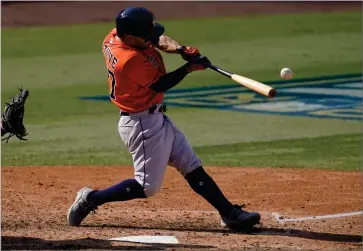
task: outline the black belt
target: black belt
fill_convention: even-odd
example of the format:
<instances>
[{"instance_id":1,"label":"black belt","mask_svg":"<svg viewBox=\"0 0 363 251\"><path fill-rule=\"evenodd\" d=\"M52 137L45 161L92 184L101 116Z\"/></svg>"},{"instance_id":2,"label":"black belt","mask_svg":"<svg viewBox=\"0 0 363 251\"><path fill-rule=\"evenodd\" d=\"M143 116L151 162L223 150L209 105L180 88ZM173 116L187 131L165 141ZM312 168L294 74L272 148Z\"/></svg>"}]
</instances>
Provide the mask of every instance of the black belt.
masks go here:
<instances>
[{"instance_id":1,"label":"black belt","mask_svg":"<svg viewBox=\"0 0 363 251\"><path fill-rule=\"evenodd\" d=\"M157 105L153 105L151 106L150 106L148 110L149 114L151 114L155 113L156 109L157 109ZM166 105L164 104L163 103L157 111L158 112L165 112L166 110ZM122 111L121 111L120 115L123 116L130 116L130 113Z\"/></svg>"}]
</instances>

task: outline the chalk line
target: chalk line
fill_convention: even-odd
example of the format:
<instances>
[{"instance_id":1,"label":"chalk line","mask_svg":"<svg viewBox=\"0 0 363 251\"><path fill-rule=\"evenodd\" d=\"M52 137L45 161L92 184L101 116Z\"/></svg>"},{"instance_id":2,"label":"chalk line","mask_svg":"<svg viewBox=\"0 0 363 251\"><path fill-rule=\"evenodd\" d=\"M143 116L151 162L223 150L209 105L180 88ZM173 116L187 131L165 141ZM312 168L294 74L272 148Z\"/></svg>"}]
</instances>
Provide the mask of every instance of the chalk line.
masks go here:
<instances>
[{"instance_id":1,"label":"chalk line","mask_svg":"<svg viewBox=\"0 0 363 251\"><path fill-rule=\"evenodd\" d=\"M296 218L286 218L279 214L280 213L272 212L259 212L263 215L272 215L277 221L281 223L286 222L294 222L301 221L316 220L327 219L336 218L340 218L359 215L363 213L362 211L356 211L358 212L353 212L334 214L315 216L304 217ZM204 214L214 214L218 215L219 213L217 211L213 210L158 210L131 210L133 211L125 210L121 210L117 212L124 213L136 214L134 213L140 214L144 213L149 214L179 214L190 213L199 214L197 213Z\"/></svg>"},{"instance_id":2,"label":"chalk line","mask_svg":"<svg viewBox=\"0 0 363 251\"><path fill-rule=\"evenodd\" d=\"M356 211L358 212L353 212L334 214L317 216L313 216L296 218L286 218L280 217L282 216L277 213L272 213L272 214L278 222L293 222L297 221L316 220L323 219L340 218L345 217L358 215L362 214L362 211Z\"/></svg>"},{"instance_id":3,"label":"chalk line","mask_svg":"<svg viewBox=\"0 0 363 251\"><path fill-rule=\"evenodd\" d=\"M128 213L169 213L173 214L188 213L218 213L217 211L213 211L195 210L131 210L133 211L127 210L117 210L117 212Z\"/></svg>"}]
</instances>

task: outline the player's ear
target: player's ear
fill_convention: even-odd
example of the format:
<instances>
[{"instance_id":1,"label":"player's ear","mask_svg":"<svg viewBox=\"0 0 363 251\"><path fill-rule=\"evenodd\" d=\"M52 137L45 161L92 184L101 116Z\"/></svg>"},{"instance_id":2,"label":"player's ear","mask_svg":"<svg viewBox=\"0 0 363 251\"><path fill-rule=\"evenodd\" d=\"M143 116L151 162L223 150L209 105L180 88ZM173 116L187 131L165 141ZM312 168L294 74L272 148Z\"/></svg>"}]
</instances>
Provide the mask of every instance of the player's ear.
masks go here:
<instances>
[{"instance_id":1,"label":"player's ear","mask_svg":"<svg viewBox=\"0 0 363 251\"><path fill-rule=\"evenodd\" d=\"M122 41L126 42L126 43L134 41L133 40L133 36L128 34L124 34L120 37Z\"/></svg>"},{"instance_id":2,"label":"player's ear","mask_svg":"<svg viewBox=\"0 0 363 251\"><path fill-rule=\"evenodd\" d=\"M128 40L129 38L129 42L135 45L139 44L141 42L139 41L143 41L144 40L136 36L132 35L127 35L129 36Z\"/></svg>"}]
</instances>

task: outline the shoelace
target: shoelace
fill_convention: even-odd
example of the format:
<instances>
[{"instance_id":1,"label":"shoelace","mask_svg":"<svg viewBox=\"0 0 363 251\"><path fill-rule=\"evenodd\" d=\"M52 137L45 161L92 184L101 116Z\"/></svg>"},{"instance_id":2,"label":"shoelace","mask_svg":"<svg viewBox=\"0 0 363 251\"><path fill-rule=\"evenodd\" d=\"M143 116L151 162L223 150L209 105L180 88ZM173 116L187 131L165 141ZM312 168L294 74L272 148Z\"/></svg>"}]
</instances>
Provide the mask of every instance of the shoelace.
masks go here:
<instances>
[{"instance_id":1,"label":"shoelace","mask_svg":"<svg viewBox=\"0 0 363 251\"><path fill-rule=\"evenodd\" d=\"M243 207L244 209L245 205L246 204L237 205L239 204L234 204L233 206L235 209L242 210Z\"/></svg>"},{"instance_id":2,"label":"shoelace","mask_svg":"<svg viewBox=\"0 0 363 251\"><path fill-rule=\"evenodd\" d=\"M96 214L96 210L99 208L96 206L95 206L92 204L88 202L84 202L86 203L80 203L80 206L85 210L89 211L93 214Z\"/></svg>"},{"instance_id":3,"label":"shoelace","mask_svg":"<svg viewBox=\"0 0 363 251\"><path fill-rule=\"evenodd\" d=\"M20 140L22 140L25 141L29 139L23 138L29 134L27 133L23 136L19 136L19 135L14 133L10 133L8 137L3 139L2 140L2 141L7 140L6 143L8 143L9 139L14 136L15 136Z\"/></svg>"},{"instance_id":4,"label":"shoelace","mask_svg":"<svg viewBox=\"0 0 363 251\"><path fill-rule=\"evenodd\" d=\"M14 133L10 133L8 137L3 139L2 140L2 141L7 140L6 143L8 143L9 139L15 135Z\"/></svg>"},{"instance_id":5,"label":"shoelace","mask_svg":"<svg viewBox=\"0 0 363 251\"><path fill-rule=\"evenodd\" d=\"M240 204L242 205L235 204L234 207L238 209L241 209L245 207L245 204Z\"/></svg>"}]
</instances>

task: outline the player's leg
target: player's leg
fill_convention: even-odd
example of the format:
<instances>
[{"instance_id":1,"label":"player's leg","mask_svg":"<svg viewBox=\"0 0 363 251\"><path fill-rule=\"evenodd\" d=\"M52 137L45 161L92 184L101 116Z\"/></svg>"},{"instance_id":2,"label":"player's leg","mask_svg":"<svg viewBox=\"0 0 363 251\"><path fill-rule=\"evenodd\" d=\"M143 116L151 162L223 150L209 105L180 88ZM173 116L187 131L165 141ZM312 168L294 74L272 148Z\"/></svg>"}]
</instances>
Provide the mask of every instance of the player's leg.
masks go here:
<instances>
[{"instance_id":1,"label":"player's leg","mask_svg":"<svg viewBox=\"0 0 363 251\"><path fill-rule=\"evenodd\" d=\"M82 188L79 192L75 201L68 213L68 221L70 225L78 226L87 215L101 205L105 203L117 201L123 201L140 198L145 198L153 196L160 190L167 165L172 145L172 138L168 138L170 127L165 125L162 114L135 117L121 117L119 124L119 131L121 138L131 153L133 159L135 172L135 177L114 185L103 190L93 190L90 188Z\"/></svg>"},{"instance_id":2,"label":"player's leg","mask_svg":"<svg viewBox=\"0 0 363 251\"><path fill-rule=\"evenodd\" d=\"M242 210L242 206L234 205L225 197L215 182L206 172L202 166L200 166L195 169L184 176L187 181L194 191L199 194L205 199L213 206L217 209L222 219L222 226L234 228L235 227L244 227L248 228L251 227L259 222L261 217L259 213L253 212L252 213Z\"/></svg>"},{"instance_id":3,"label":"player's leg","mask_svg":"<svg viewBox=\"0 0 363 251\"><path fill-rule=\"evenodd\" d=\"M207 174L202 166L202 162L194 152L187 141L183 133L178 130L175 135L175 138L173 144L172 152L170 157L169 164L177 169L184 177L190 186L194 191L200 195L205 199L215 208L216 208L221 215L228 215L233 209L233 205L228 201L212 178Z\"/></svg>"},{"instance_id":4,"label":"player's leg","mask_svg":"<svg viewBox=\"0 0 363 251\"><path fill-rule=\"evenodd\" d=\"M120 201L125 201L140 198L146 198L145 192L143 187L137 182L135 178L130 178L123 181L119 183L106 188L102 190L95 190L91 193L87 199L92 202L97 206L99 206L109 202Z\"/></svg>"},{"instance_id":5,"label":"player's leg","mask_svg":"<svg viewBox=\"0 0 363 251\"><path fill-rule=\"evenodd\" d=\"M196 193L200 195L214 207L220 214L224 223L229 227L233 227L235 225L246 225L246 227L256 224L260 219L260 215L257 213L249 213L240 209L235 205L232 204L224 195L211 176L207 174L203 167L201 162L193 150L183 133L178 130L175 125L170 119L166 118L167 121L172 124L176 132L170 159L169 162L170 165L176 167L178 171L182 174L190 186Z\"/></svg>"},{"instance_id":6,"label":"player's leg","mask_svg":"<svg viewBox=\"0 0 363 251\"><path fill-rule=\"evenodd\" d=\"M168 156L159 156L163 153L162 149L165 145L165 141L163 137L163 124L161 119L154 115L147 116L131 117L127 116L121 117L119 125L119 133L121 138L127 147L132 156L135 171L134 178L128 179L103 190L96 191L91 194L90 198L95 204L100 205L110 202L117 201L122 201L139 198L144 198L151 197L159 191L163 178L167 164Z\"/></svg>"}]
</instances>

